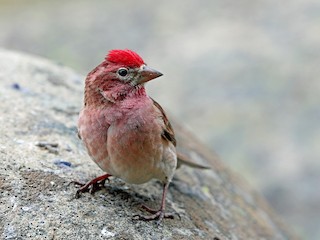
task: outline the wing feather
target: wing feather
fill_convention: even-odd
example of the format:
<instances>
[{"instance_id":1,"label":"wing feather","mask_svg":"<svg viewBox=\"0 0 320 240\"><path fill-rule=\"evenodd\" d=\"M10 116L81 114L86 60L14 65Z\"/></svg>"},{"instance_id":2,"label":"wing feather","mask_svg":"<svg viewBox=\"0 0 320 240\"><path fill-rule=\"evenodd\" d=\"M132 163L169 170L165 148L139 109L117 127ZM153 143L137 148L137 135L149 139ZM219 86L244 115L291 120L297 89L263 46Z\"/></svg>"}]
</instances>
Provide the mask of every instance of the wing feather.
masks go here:
<instances>
[{"instance_id":1,"label":"wing feather","mask_svg":"<svg viewBox=\"0 0 320 240\"><path fill-rule=\"evenodd\" d=\"M173 129L171 124L166 114L163 109L160 105L160 104L155 101L155 100L151 98L154 104L154 105L161 113L164 124L163 132L162 132L161 136L165 139L170 142L172 142L173 145L176 146L176 141Z\"/></svg>"},{"instance_id":2,"label":"wing feather","mask_svg":"<svg viewBox=\"0 0 320 240\"><path fill-rule=\"evenodd\" d=\"M175 136L174 131L170 122L165 112L158 102L151 98L154 104L154 105L160 112L161 113L164 124L164 126L162 134L161 133L162 138L170 142L175 146L177 145L177 142ZM177 157L178 163L177 167L178 167L182 164L195 168L204 169L210 169L210 167L204 166L194 162L194 161L187 156L179 152L177 152Z\"/></svg>"}]
</instances>

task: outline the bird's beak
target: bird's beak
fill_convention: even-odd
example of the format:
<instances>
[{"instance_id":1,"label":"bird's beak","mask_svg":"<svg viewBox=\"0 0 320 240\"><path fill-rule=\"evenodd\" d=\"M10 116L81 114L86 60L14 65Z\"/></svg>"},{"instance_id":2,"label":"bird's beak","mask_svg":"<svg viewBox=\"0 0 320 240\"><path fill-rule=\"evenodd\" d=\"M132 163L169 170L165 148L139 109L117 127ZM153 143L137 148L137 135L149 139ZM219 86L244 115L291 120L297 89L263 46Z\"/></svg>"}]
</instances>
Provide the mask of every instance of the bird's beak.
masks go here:
<instances>
[{"instance_id":1,"label":"bird's beak","mask_svg":"<svg viewBox=\"0 0 320 240\"><path fill-rule=\"evenodd\" d=\"M137 82L138 84L142 84L158 77L162 76L163 74L145 65L142 65L139 71L139 78Z\"/></svg>"}]
</instances>

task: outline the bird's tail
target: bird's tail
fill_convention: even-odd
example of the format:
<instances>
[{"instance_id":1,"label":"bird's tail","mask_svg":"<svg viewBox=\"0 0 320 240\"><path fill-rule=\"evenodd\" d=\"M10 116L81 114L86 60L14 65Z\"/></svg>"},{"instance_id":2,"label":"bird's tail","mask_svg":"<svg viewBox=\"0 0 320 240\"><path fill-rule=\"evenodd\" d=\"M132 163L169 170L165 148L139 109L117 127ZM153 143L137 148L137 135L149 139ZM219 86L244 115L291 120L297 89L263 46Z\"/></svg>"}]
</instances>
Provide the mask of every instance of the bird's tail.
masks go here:
<instances>
[{"instance_id":1,"label":"bird's tail","mask_svg":"<svg viewBox=\"0 0 320 240\"><path fill-rule=\"evenodd\" d=\"M179 168L182 164L186 165L190 167L201 169L210 169L210 167L200 164L196 163L190 158L184 154L179 152L177 154L178 163L177 164L177 168Z\"/></svg>"}]
</instances>

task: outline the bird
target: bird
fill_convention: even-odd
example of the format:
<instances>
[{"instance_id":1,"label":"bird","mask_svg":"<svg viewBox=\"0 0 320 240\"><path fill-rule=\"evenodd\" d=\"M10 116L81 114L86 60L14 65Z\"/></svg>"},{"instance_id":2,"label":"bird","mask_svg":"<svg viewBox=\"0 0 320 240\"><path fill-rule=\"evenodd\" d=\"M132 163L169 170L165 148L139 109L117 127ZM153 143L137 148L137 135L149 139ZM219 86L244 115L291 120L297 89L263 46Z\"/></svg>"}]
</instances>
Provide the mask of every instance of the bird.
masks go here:
<instances>
[{"instance_id":1,"label":"bird","mask_svg":"<svg viewBox=\"0 0 320 240\"><path fill-rule=\"evenodd\" d=\"M104 60L88 74L85 81L84 98L84 106L79 114L78 125L78 136L82 140L87 151L92 160L106 173L84 184L77 183L82 186L77 190L76 196L88 191L93 192L99 190L111 176L119 178L130 184L142 184L154 179L160 180L163 186L162 198L159 209L153 209L143 205L142 208L150 215L135 215L136 219L148 221L155 220L159 223L166 218L174 218L174 214L166 211L166 196L177 166L183 164L198 168L207 168L178 155L176 148L177 144L173 128L165 112L159 103L146 94L145 83L163 75L162 73L149 67L137 53L128 49L115 49L109 51Z\"/></svg>"}]
</instances>

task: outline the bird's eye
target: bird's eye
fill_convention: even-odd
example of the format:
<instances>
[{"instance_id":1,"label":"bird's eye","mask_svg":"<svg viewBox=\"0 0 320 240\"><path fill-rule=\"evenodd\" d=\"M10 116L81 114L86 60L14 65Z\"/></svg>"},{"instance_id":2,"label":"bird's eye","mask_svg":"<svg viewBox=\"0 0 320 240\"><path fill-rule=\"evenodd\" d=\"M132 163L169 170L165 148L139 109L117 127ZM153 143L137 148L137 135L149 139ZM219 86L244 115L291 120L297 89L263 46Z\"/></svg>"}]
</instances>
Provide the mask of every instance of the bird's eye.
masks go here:
<instances>
[{"instance_id":1,"label":"bird's eye","mask_svg":"<svg viewBox=\"0 0 320 240\"><path fill-rule=\"evenodd\" d=\"M117 73L121 76L123 77L127 75L128 73L128 69L124 68L119 68L121 69L118 69Z\"/></svg>"}]
</instances>

